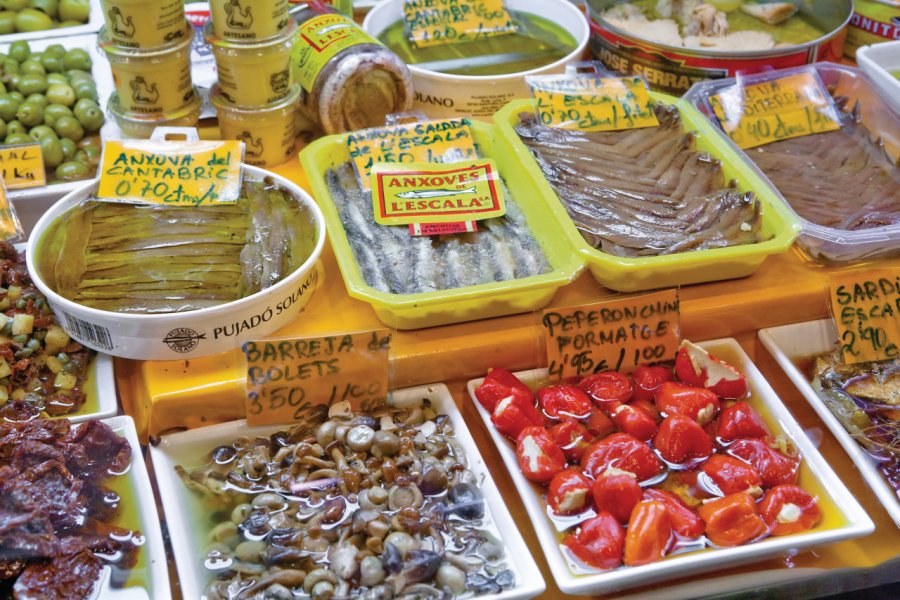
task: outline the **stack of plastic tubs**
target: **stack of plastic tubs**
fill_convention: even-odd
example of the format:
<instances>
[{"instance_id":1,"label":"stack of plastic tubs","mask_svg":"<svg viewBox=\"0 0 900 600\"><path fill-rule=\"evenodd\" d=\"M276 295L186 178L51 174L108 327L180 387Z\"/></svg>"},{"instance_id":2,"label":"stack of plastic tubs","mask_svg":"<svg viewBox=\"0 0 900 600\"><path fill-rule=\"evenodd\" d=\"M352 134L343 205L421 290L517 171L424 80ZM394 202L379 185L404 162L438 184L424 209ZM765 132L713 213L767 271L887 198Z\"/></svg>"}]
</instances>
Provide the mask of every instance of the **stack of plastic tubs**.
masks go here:
<instances>
[{"instance_id":1,"label":"stack of plastic tubs","mask_svg":"<svg viewBox=\"0 0 900 600\"><path fill-rule=\"evenodd\" d=\"M198 122L201 100L192 84L190 68L191 45L193 40L192 28L185 19L183 0L102 0L105 23L98 35L98 44L110 63L116 90L110 97L108 111L113 116L126 137L148 138L156 126L193 126Z\"/></svg>"}]
</instances>

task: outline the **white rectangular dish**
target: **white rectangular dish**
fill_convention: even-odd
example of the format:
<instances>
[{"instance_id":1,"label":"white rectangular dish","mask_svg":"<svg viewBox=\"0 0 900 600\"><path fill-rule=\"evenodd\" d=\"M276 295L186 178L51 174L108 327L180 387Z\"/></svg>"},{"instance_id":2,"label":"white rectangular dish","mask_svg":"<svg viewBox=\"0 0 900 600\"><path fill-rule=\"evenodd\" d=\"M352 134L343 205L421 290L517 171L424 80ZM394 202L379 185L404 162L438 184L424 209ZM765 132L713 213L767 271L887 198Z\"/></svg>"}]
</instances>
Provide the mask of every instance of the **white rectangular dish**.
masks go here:
<instances>
[{"instance_id":1,"label":"white rectangular dish","mask_svg":"<svg viewBox=\"0 0 900 600\"><path fill-rule=\"evenodd\" d=\"M105 113L107 102L114 88L112 73L107 60L100 53L97 47L97 38L94 33L63 38L54 38L47 36L29 40L29 45L33 51L42 51L52 44L62 44L66 49L81 48L87 51L92 61L91 73L95 83L98 96L98 104ZM26 233L30 230L31 226L51 204L69 192L84 185L85 180L71 182L51 183L45 186L12 190L8 190L8 196L13 202ZM101 141L122 137L115 123L108 114L100 131ZM0 52L6 52L9 46L8 42L0 35ZM53 173L47 172L47 180L51 180Z\"/></svg>"},{"instance_id":2,"label":"white rectangular dish","mask_svg":"<svg viewBox=\"0 0 900 600\"><path fill-rule=\"evenodd\" d=\"M560 539L547 513L542 488L527 480L518 466L514 445L492 426L489 413L474 398L474 391L484 379L478 379L467 382L470 396L494 441L524 503L557 585L565 594L603 594L774 557L794 551L867 535L874 530L873 522L826 462L735 339L728 338L700 343L702 347L731 364L746 376L752 391L751 403L762 415L773 432L787 434L802 455L801 479L805 468L816 486L819 496L829 494L829 508L837 513L830 525L824 521L808 532L780 537L770 537L744 546L710 549L674 555L657 562L637 567L624 567L587 574L574 574L560 549ZM533 386L548 378L546 368L515 373L524 382ZM667 596L669 590L654 590L655 597ZM738 589L736 580L730 590Z\"/></svg>"},{"instance_id":3,"label":"white rectangular dish","mask_svg":"<svg viewBox=\"0 0 900 600\"><path fill-rule=\"evenodd\" d=\"M858 49L856 55L856 60L865 73L874 81L884 99L900 111L900 79L893 73L900 73L900 40L864 46Z\"/></svg>"},{"instance_id":4,"label":"white rectangular dish","mask_svg":"<svg viewBox=\"0 0 900 600\"><path fill-rule=\"evenodd\" d=\"M832 320L819 320L763 329L758 333L761 341L848 454L864 478L897 526L900 527L900 500L879 469L876 462L848 432L818 396L806 374L799 369L796 361L835 350L837 342L837 333Z\"/></svg>"},{"instance_id":5,"label":"white rectangular dish","mask_svg":"<svg viewBox=\"0 0 900 600\"><path fill-rule=\"evenodd\" d=\"M82 25L63 28L50 29L32 32L0 35L0 44L7 44L16 41L24 40L29 42L54 38L68 37L89 34L96 34L104 23L101 0L90 0L90 5L88 22Z\"/></svg>"},{"instance_id":6,"label":"white rectangular dish","mask_svg":"<svg viewBox=\"0 0 900 600\"><path fill-rule=\"evenodd\" d=\"M182 592L185 598L201 598L209 578L202 566L204 535L198 532L190 508L196 501L195 496L184 484L175 471L175 466L180 464L188 468L205 464L210 451L239 437L269 436L287 426L248 427L243 420L162 436L159 444L149 448L174 552ZM455 437L466 453L470 469L482 482L479 488L484 497L507 553L507 561L512 569L517 572L517 585L498 594L477 596L475 600L523 600L540 595L546 588L541 574L505 504L449 391L442 383L393 391L392 397L397 403L407 399L427 398L436 413L448 415L453 426Z\"/></svg>"},{"instance_id":7,"label":"white rectangular dish","mask_svg":"<svg viewBox=\"0 0 900 600\"><path fill-rule=\"evenodd\" d=\"M85 404L76 412L53 418L66 418L74 423L78 423L92 419L103 419L116 416L118 409L118 405L113 360L109 354L98 353L89 368L89 374L85 390L86 396Z\"/></svg>"}]
</instances>

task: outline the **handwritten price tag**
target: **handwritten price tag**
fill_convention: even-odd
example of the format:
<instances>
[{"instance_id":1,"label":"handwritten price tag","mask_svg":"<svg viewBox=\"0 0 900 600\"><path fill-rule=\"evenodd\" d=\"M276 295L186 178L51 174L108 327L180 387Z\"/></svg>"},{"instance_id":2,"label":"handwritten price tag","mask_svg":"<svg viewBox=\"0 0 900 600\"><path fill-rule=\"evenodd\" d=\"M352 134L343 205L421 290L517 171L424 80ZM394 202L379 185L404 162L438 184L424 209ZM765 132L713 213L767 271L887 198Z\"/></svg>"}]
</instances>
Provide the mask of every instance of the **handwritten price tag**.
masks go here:
<instances>
[{"instance_id":1,"label":"handwritten price tag","mask_svg":"<svg viewBox=\"0 0 900 600\"><path fill-rule=\"evenodd\" d=\"M47 183L41 146L36 143L0 147L0 168L2 168L3 179L8 190L45 186Z\"/></svg>"},{"instance_id":2,"label":"handwritten price tag","mask_svg":"<svg viewBox=\"0 0 900 600\"><path fill-rule=\"evenodd\" d=\"M516 32L516 27L502 0L406 0L403 5L405 26L408 33L408 39L414 46L420 48L451 43L471 42L494 36Z\"/></svg>"},{"instance_id":3,"label":"handwritten price tag","mask_svg":"<svg viewBox=\"0 0 900 600\"><path fill-rule=\"evenodd\" d=\"M564 129L587 131L606 131L650 127L659 125L645 81L639 77L601 78L590 76L540 76L529 79L541 123L548 126Z\"/></svg>"},{"instance_id":4,"label":"handwritten price tag","mask_svg":"<svg viewBox=\"0 0 900 600\"><path fill-rule=\"evenodd\" d=\"M831 308L838 330L844 364L894 359L900 356L900 267L874 270L859 270L833 275L831 279Z\"/></svg>"},{"instance_id":5,"label":"handwritten price tag","mask_svg":"<svg viewBox=\"0 0 900 600\"><path fill-rule=\"evenodd\" d=\"M367 129L348 134L349 155L356 168L361 185L366 189L370 189L370 175L372 167L379 163L449 163L476 159L477 155L469 119L445 119L438 120Z\"/></svg>"},{"instance_id":6,"label":"handwritten price tag","mask_svg":"<svg viewBox=\"0 0 900 600\"><path fill-rule=\"evenodd\" d=\"M835 107L830 96L817 76L811 72L805 72L741 88L736 86L721 94L709 97L709 101L724 130L739 147L746 149L785 139L840 129L840 121Z\"/></svg>"},{"instance_id":7,"label":"handwritten price tag","mask_svg":"<svg viewBox=\"0 0 900 600\"><path fill-rule=\"evenodd\" d=\"M672 289L643 295L626 297L578 307L544 310L542 320L551 378L564 379L575 376L585 376L602 371L611 370L630 372L640 365L674 359L680 343L680 302L676 290Z\"/></svg>"},{"instance_id":8,"label":"handwritten price tag","mask_svg":"<svg viewBox=\"0 0 900 600\"><path fill-rule=\"evenodd\" d=\"M391 335L387 328L365 332L330 336L254 341L245 343L243 349L247 362L247 391L246 410L248 426L311 421L336 402L349 401L354 410L370 410L385 403L388 392L388 364Z\"/></svg>"},{"instance_id":9,"label":"handwritten price tag","mask_svg":"<svg viewBox=\"0 0 900 600\"><path fill-rule=\"evenodd\" d=\"M106 142L101 163L98 199L115 202L175 206L193 206L234 202L239 198L241 182L241 168L244 146L241 141L176 141L129 140Z\"/></svg>"}]
</instances>

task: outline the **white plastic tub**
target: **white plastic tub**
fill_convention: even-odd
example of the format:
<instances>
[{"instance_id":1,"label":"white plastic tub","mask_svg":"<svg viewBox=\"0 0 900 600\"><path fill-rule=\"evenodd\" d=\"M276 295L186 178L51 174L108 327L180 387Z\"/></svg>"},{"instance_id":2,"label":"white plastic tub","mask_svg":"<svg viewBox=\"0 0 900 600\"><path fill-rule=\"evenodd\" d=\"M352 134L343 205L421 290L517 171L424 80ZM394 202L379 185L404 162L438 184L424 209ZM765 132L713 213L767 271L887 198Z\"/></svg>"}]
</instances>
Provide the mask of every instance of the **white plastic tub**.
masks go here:
<instances>
[{"instance_id":1,"label":"white plastic tub","mask_svg":"<svg viewBox=\"0 0 900 600\"><path fill-rule=\"evenodd\" d=\"M896 110L900 111L900 69L900 40L864 46L858 49L856 55L856 59L859 65L877 86L883 98L893 106Z\"/></svg>"}]
</instances>

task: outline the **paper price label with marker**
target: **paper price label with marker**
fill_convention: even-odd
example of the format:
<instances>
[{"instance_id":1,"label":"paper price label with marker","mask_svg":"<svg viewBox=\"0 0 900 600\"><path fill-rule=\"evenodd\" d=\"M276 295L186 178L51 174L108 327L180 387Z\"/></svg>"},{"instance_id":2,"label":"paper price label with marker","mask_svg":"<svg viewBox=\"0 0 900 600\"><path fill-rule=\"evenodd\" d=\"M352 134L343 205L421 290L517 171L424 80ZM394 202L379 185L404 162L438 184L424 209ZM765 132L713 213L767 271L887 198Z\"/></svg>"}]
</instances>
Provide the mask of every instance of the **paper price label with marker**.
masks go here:
<instances>
[{"instance_id":1,"label":"paper price label with marker","mask_svg":"<svg viewBox=\"0 0 900 600\"><path fill-rule=\"evenodd\" d=\"M563 129L586 131L608 131L649 127L659 125L646 83L642 77L607 77L564 75L560 76L538 76L526 78L534 96L536 111L542 125Z\"/></svg>"},{"instance_id":2,"label":"paper price label with marker","mask_svg":"<svg viewBox=\"0 0 900 600\"><path fill-rule=\"evenodd\" d=\"M869 270L858 270L832 275L830 285L831 308L838 331L840 348L845 364L895 359L900 355L900 267Z\"/></svg>"},{"instance_id":3,"label":"paper price label with marker","mask_svg":"<svg viewBox=\"0 0 900 600\"><path fill-rule=\"evenodd\" d=\"M0 168L2 168L3 180L8 190L21 189L45 186L47 182L41 146L39 143L0 147Z\"/></svg>"},{"instance_id":4,"label":"paper price label with marker","mask_svg":"<svg viewBox=\"0 0 900 600\"><path fill-rule=\"evenodd\" d=\"M463 43L476 41L495 36L514 33L517 28L503 0L478 0L474 1L456 0L404 0L403 5L404 21L409 41L418 48L454 43Z\"/></svg>"},{"instance_id":5,"label":"paper price label with marker","mask_svg":"<svg viewBox=\"0 0 900 600\"><path fill-rule=\"evenodd\" d=\"M574 307L543 310L542 322L551 379L565 379L610 370L629 372L641 365L674 359L681 341L680 330L680 302L676 288L653 293L617 298L602 302Z\"/></svg>"},{"instance_id":6,"label":"paper price label with marker","mask_svg":"<svg viewBox=\"0 0 900 600\"><path fill-rule=\"evenodd\" d=\"M313 421L336 402L348 401L354 410L371 410L385 403L389 389L389 357L391 334L387 328L365 332L311 337L252 341L244 343L243 350L247 363L246 385L247 389L246 411L249 426L296 422Z\"/></svg>"},{"instance_id":7,"label":"paper price label with marker","mask_svg":"<svg viewBox=\"0 0 900 600\"><path fill-rule=\"evenodd\" d=\"M241 163L243 159L244 143L236 140L218 141L185 141L128 140L106 142L100 166L100 180L97 196L102 201L184 207L236 202L240 194L241 182Z\"/></svg>"}]
</instances>

